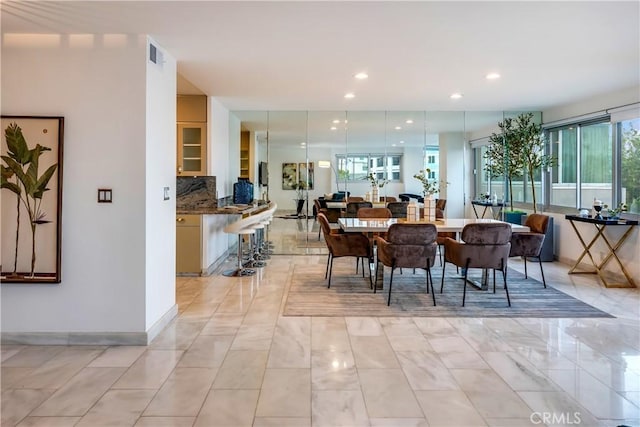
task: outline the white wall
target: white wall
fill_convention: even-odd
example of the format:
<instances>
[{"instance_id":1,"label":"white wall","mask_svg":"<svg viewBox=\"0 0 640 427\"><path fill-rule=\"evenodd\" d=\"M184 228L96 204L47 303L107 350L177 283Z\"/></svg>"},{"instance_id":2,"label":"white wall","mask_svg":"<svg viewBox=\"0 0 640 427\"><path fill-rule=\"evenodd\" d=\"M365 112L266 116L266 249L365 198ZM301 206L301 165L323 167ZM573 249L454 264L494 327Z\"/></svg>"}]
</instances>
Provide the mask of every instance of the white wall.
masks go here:
<instances>
[{"instance_id":1,"label":"white wall","mask_svg":"<svg viewBox=\"0 0 640 427\"><path fill-rule=\"evenodd\" d=\"M166 182L162 165L147 172L146 93L146 38L137 36L105 37L97 35L77 47L63 36L59 45L42 47L35 43L19 48L4 44L2 50L2 114L31 115L58 115L65 116L62 223L62 283L54 285L20 284L2 284L2 332L144 332L157 314L156 307L147 319L145 312L145 296L147 275L146 233L165 233L174 228L173 220L165 228L153 230L146 226L147 177L151 184L149 197ZM113 188L113 203L99 205L96 201L97 188ZM175 264L175 257L166 259L172 251L149 253L159 258L154 263ZM162 140L158 155L175 156L175 145L164 153L168 140ZM165 224L168 205L163 205L157 225ZM165 111L149 119L169 114ZM169 133L175 134L172 123Z\"/></svg>"},{"instance_id":2,"label":"white wall","mask_svg":"<svg viewBox=\"0 0 640 427\"><path fill-rule=\"evenodd\" d=\"M216 98L209 98L208 119L208 147L207 154L208 174L216 177L216 186L219 198L233 195L233 184L237 179L240 167L239 162L239 151L240 123ZM237 236L226 235L223 230L228 222L237 218L227 215L203 215L203 229L203 273L206 273L209 267L221 261L226 256L229 246L237 242ZM230 137L237 133L237 140Z\"/></svg>"},{"instance_id":3,"label":"white wall","mask_svg":"<svg viewBox=\"0 0 640 427\"><path fill-rule=\"evenodd\" d=\"M176 114L176 61L154 41L149 39L157 48L163 51L164 64L157 64L147 61L146 74L146 159L144 164L146 201L145 208L146 246L145 250L146 270L146 327L147 331L166 313L175 305L175 262L170 262L176 258L175 231L175 196L176 134L175 130ZM164 200L164 187L170 188L170 200Z\"/></svg>"},{"instance_id":4,"label":"white wall","mask_svg":"<svg viewBox=\"0 0 640 427\"><path fill-rule=\"evenodd\" d=\"M448 218L463 218L466 216L465 209L465 183L468 182L468 171L470 167L468 161L465 157L465 143L462 132L450 132L439 134L440 162L440 173L441 179L446 180L448 184L440 196L447 201L445 213Z\"/></svg>"}]
</instances>

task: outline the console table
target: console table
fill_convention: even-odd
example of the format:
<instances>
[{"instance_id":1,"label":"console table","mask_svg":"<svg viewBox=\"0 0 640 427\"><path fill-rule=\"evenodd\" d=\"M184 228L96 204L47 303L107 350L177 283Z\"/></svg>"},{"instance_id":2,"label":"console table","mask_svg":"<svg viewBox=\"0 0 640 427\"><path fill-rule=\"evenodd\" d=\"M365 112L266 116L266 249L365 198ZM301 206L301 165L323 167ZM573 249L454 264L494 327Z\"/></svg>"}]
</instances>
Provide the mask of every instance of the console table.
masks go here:
<instances>
[{"instance_id":1,"label":"console table","mask_svg":"<svg viewBox=\"0 0 640 427\"><path fill-rule=\"evenodd\" d=\"M495 203L491 201L485 200L472 200L471 202L476 218L484 218L485 214L489 207L491 210L493 219L500 220L502 214L502 210L505 205L504 201L499 201ZM483 206L484 208L481 215L479 215L476 209L476 206Z\"/></svg>"},{"instance_id":2,"label":"console table","mask_svg":"<svg viewBox=\"0 0 640 427\"><path fill-rule=\"evenodd\" d=\"M582 253L575 263L573 267L569 270L569 274L597 274L606 287L636 287L634 280L627 271L624 265L618 257L616 252L631 233L634 226L638 226L638 221L613 219L607 218L599 219L574 215L566 215L565 218L569 221L584 249ZM615 283L609 282L604 278L603 270L606 265L612 258L615 259L626 279L628 283ZM608 249L608 253L599 265L596 263L590 251L595 242L600 239L604 241ZM580 222L593 224L596 230L596 234L587 245L580 232L574 222ZM612 243L604 233L607 226L616 227L626 227L626 231L622 235L617 241ZM576 271L579 264L585 256L587 254L595 270L591 271Z\"/></svg>"}]
</instances>

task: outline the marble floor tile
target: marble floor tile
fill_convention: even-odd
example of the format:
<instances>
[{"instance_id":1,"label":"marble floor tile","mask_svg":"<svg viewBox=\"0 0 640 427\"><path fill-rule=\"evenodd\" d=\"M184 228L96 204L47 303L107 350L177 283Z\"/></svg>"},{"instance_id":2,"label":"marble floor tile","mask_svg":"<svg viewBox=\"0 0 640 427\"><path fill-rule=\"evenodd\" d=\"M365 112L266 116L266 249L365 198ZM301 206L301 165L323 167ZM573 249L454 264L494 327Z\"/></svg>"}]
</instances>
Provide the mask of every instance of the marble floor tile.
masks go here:
<instances>
[{"instance_id":1,"label":"marble floor tile","mask_svg":"<svg viewBox=\"0 0 640 427\"><path fill-rule=\"evenodd\" d=\"M80 417L42 417L30 416L25 418L19 423L17 427L72 427L76 425L80 419Z\"/></svg>"},{"instance_id":2,"label":"marble floor tile","mask_svg":"<svg viewBox=\"0 0 640 427\"><path fill-rule=\"evenodd\" d=\"M450 372L459 384L461 389L465 391L484 391L491 390L491 392L506 392L512 389L503 381L504 380L491 369L451 369Z\"/></svg>"},{"instance_id":3,"label":"marble floor tile","mask_svg":"<svg viewBox=\"0 0 640 427\"><path fill-rule=\"evenodd\" d=\"M3 367L38 367L66 349L68 347L62 346L25 346L17 352L6 359L6 361L3 357L2 364Z\"/></svg>"},{"instance_id":4,"label":"marble floor tile","mask_svg":"<svg viewBox=\"0 0 640 427\"><path fill-rule=\"evenodd\" d=\"M125 371L125 368L84 368L30 414L34 416L65 416L70 417L77 416L79 417L84 415L116 381Z\"/></svg>"},{"instance_id":5,"label":"marble floor tile","mask_svg":"<svg viewBox=\"0 0 640 427\"><path fill-rule=\"evenodd\" d=\"M273 336L276 326L267 324L259 325L251 325L243 324L239 329L231 346L231 350L269 350L271 346Z\"/></svg>"},{"instance_id":6,"label":"marble floor tile","mask_svg":"<svg viewBox=\"0 0 640 427\"><path fill-rule=\"evenodd\" d=\"M543 427L544 425L538 418L534 417L534 421L531 420L531 415L525 418L486 418L485 421L489 427Z\"/></svg>"},{"instance_id":7,"label":"marble floor tile","mask_svg":"<svg viewBox=\"0 0 640 427\"><path fill-rule=\"evenodd\" d=\"M114 346L107 349L90 363L87 367L130 367L147 348L144 346Z\"/></svg>"},{"instance_id":8,"label":"marble floor tile","mask_svg":"<svg viewBox=\"0 0 640 427\"><path fill-rule=\"evenodd\" d=\"M217 389L260 389L262 384L267 362L268 352L259 350L253 351L232 351L228 352L227 357L220 368L213 384L212 388Z\"/></svg>"},{"instance_id":9,"label":"marble floor tile","mask_svg":"<svg viewBox=\"0 0 640 427\"><path fill-rule=\"evenodd\" d=\"M447 368L456 368L485 369L489 367L482 357L473 349L469 343L460 336L455 335L448 337L440 337L428 339L430 345L438 355L443 363Z\"/></svg>"},{"instance_id":10,"label":"marble floor tile","mask_svg":"<svg viewBox=\"0 0 640 427\"><path fill-rule=\"evenodd\" d=\"M445 337L457 335L457 331L446 318L420 318L414 317L413 320L416 325L425 337L430 338Z\"/></svg>"},{"instance_id":11,"label":"marble floor tile","mask_svg":"<svg viewBox=\"0 0 640 427\"><path fill-rule=\"evenodd\" d=\"M130 426L134 425L142 412L149 403L155 394L155 390L109 390L89 411L79 422L76 427L91 427L111 425L114 426Z\"/></svg>"},{"instance_id":12,"label":"marble floor tile","mask_svg":"<svg viewBox=\"0 0 640 427\"><path fill-rule=\"evenodd\" d=\"M388 337L395 336L421 336L422 334L418 327L414 322L412 318L399 318L390 317L386 318L382 318L379 320L384 332Z\"/></svg>"},{"instance_id":13,"label":"marble floor tile","mask_svg":"<svg viewBox=\"0 0 640 427\"><path fill-rule=\"evenodd\" d=\"M21 380L16 385L17 387L37 389L44 389L48 388L53 389L61 387L64 384L97 356L104 351L104 347L101 348L77 346L79 347L68 347L41 365L30 374Z\"/></svg>"},{"instance_id":14,"label":"marble floor tile","mask_svg":"<svg viewBox=\"0 0 640 427\"><path fill-rule=\"evenodd\" d=\"M588 409L592 414L598 418L611 419L618 419L633 418L640 419L640 408L628 401L622 396L595 378L586 371L581 369L574 370L553 370L545 371L545 374L558 385L582 406Z\"/></svg>"},{"instance_id":15,"label":"marble floor tile","mask_svg":"<svg viewBox=\"0 0 640 427\"><path fill-rule=\"evenodd\" d=\"M539 369L575 369L576 367L575 363L561 355L561 353L555 350L538 350L529 348L517 347L514 346L515 352L521 355L529 361L534 366Z\"/></svg>"},{"instance_id":16,"label":"marble floor tile","mask_svg":"<svg viewBox=\"0 0 640 427\"><path fill-rule=\"evenodd\" d=\"M50 397L54 390L17 389L16 389L3 391L0 396L0 400L2 404L0 418L0 425L4 427L15 426L35 408L41 404L45 400Z\"/></svg>"},{"instance_id":17,"label":"marble floor tile","mask_svg":"<svg viewBox=\"0 0 640 427\"><path fill-rule=\"evenodd\" d=\"M354 336L378 336L383 334L383 330L378 318L364 317L346 317L345 319L349 335Z\"/></svg>"},{"instance_id":18,"label":"marble floor tile","mask_svg":"<svg viewBox=\"0 0 640 427\"><path fill-rule=\"evenodd\" d=\"M0 348L0 362L2 363L6 361L8 359L12 357L23 349L25 347L22 345L1 345Z\"/></svg>"},{"instance_id":19,"label":"marble floor tile","mask_svg":"<svg viewBox=\"0 0 640 427\"><path fill-rule=\"evenodd\" d=\"M516 353L506 353L490 352L488 353L481 353L481 355L491 367L513 390L520 391L550 391L558 389L547 377L532 365L524 358Z\"/></svg>"},{"instance_id":20,"label":"marble floor tile","mask_svg":"<svg viewBox=\"0 0 640 427\"><path fill-rule=\"evenodd\" d=\"M195 421L195 417L151 417L143 416L138 419L134 427L192 427Z\"/></svg>"},{"instance_id":21,"label":"marble floor tile","mask_svg":"<svg viewBox=\"0 0 640 427\"><path fill-rule=\"evenodd\" d=\"M353 354L349 351L337 351L313 350L311 356L311 374L312 390L359 390L360 386L354 360Z\"/></svg>"},{"instance_id":22,"label":"marble floor tile","mask_svg":"<svg viewBox=\"0 0 640 427\"><path fill-rule=\"evenodd\" d=\"M242 323L243 317L242 315L214 314L201 330L200 335L229 335L231 336L236 334Z\"/></svg>"},{"instance_id":23,"label":"marble floor tile","mask_svg":"<svg viewBox=\"0 0 640 427\"><path fill-rule=\"evenodd\" d=\"M188 417L197 415L210 389L217 372L217 368L176 368L167 379L144 412L144 416Z\"/></svg>"},{"instance_id":24,"label":"marble floor tile","mask_svg":"<svg viewBox=\"0 0 640 427\"><path fill-rule=\"evenodd\" d=\"M311 320L307 317L294 317L292 318L281 318L277 323L269 355L267 366L269 368L307 368L310 366L311 336Z\"/></svg>"},{"instance_id":25,"label":"marble floor tile","mask_svg":"<svg viewBox=\"0 0 640 427\"><path fill-rule=\"evenodd\" d=\"M256 416L261 417L308 417L311 413L311 386L310 369L267 369L265 375L256 412Z\"/></svg>"},{"instance_id":26,"label":"marble floor tile","mask_svg":"<svg viewBox=\"0 0 640 427\"><path fill-rule=\"evenodd\" d=\"M586 409L573 400L567 393L559 391L521 391L517 393L534 412L531 416L535 422L541 421L550 427L554 426L565 426L569 424L591 426L597 426L598 422L594 416ZM550 423L545 421L550 419Z\"/></svg>"},{"instance_id":27,"label":"marble floor tile","mask_svg":"<svg viewBox=\"0 0 640 427\"><path fill-rule=\"evenodd\" d=\"M433 352L434 350L423 335L418 336L386 336L393 350L397 352L402 351L416 351Z\"/></svg>"},{"instance_id":28,"label":"marble floor tile","mask_svg":"<svg viewBox=\"0 0 640 427\"><path fill-rule=\"evenodd\" d=\"M118 389L159 389L174 368L183 353L181 350L147 350L123 375L112 387Z\"/></svg>"},{"instance_id":29,"label":"marble floor tile","mask_svg":"<svg viewBox=\"0 0 640 427\"><path fill-rule=\"evenodd\" d=\"M424 418L371 418L370 423L371 427L429 427L428 421Z\"/></svg>"},{"instance_id":30,"label":"marble floor tile","mask_svg":"<svg viewBox=\"0 0 640 427\"><path fill-rule=\"evenodd\" d=\"M485 422L463 391L418 391L416 394L418 401L430 426L444 426L459 427L486 426Z\"/></svg>"},{"instance_id":31,"label":"marble floor tile","mask_svg":"<svg viewBox=\"0 0 640 427\"><path fill-rule=\"evenodd\" d=\"M358 369L367 368L399 368L399 364L395 353L391 347L385 335L383 335L381 336L352 336L351 341L353 352Z\"/></svg>"},{"instance_id":32,"label":"marble floor tile","mask_svg":"<svg viewBox=\"0 0 640 427\"><path fill-rule=\"evenodd\" d=\"M314 391L311 398L312 402L312 427L343 427L368 426L370 425L367 411L361 390L357 390L325 391Z\"/></svg>"},{"instance_id":33,"label":"marble floor tile","mask_svg":"<svg viewBox=\"0 0 640 427\"><path fill-rule=\"evenodd\" d=\"M253 427L311 427L311 418L291 417L256 417L253 424Z\"/></svg>"},{"instance_id":34,"label":"marble floor tile","mask_svg":"<svg viewBox=\"0 0 640 427\"><path fill-rule=\"evenodd\" d=\"M449 371L441 361L435 352L396 352L402 368L413 390L460 390L459 385Z\"/></svg>"},{"instance_id":35,"label":"marble floor tile","mask_svg":"<svg viewBox=\"0 0 640 427\"><path fill-rule=\"evenodd\" d=\"M15 367L3 367L0 369L1 389L3 391L14 387L14 385L33 372L37 368Z\"/></svg>"},{"instance_id":36,"label":"marble floor tile","mask_svg":"<svg viewBox=\"0 0 640 427\"><path fill-rule=\"evenodd\" d=\"M626 362L618 363L609 360L593 361L586 361L578 360L577 363L579 367L585 370L609 387L617 391L640 391L640 374L630 369Z\"/></svg>"},{"instance_id":37,"label":"marble floor tile","mask_svg":"<svg viewBox=\"0 0 640 427\"><path fill-rule=\"evenodd\" d=\"M312 350L318 350L341 351L351 350L351 345L344 318L317 318L315 317L311 319L311 346Z\"/></svg>"},{"instance_id":38,"label":"marble floor tile","mask_svg":"<svg viewBox=\"0 0 640 427\"><path fill-rule=\"evenodd\" d=\"M206 322L202 321L190 322L192 321L181 321L179 319L174 321L170 324L154 339L150 345L150 349L159 350L171 349L178 350L187 350L189 347L198 335Z\"/></svg>"},{"instance_id":39,"label":"marble floor tile","mask_svg":"<svg viewBox=\"0 0 640 427\"><path fill-rule=\"evenodd\" d=\"M259 390L211 390L208 395L196 420L194 427L219 427L217 426L251 427L253 422L255 412L259 394Z\"/></svg>"},{"instance_id":40,"label":"marble floor tile","mask_svg":"<svg viewBox=\"0 0 640 427\"><path fill-rule=\"evenodd\" d=\"M183 355L178 363L177 367L192 367L215 368L220 367L230 347L233 340L233 336L206 335L201 335L196 338L188 349Z\"/></svg>"},{"instance_id":41,"label":"marble floor tile","mask_svg":"<svg viewBox=\"0 0 640 427\"><path fill-rule=\"evenodd\" d=\"M362 369L358 368L358 373L369 417L374 418L400 418L404 417L419 418L424 416L402 370L398 369Z\"/></svg>"},{"instance_id":42,"label":"marble floor tile","mask_svg":"<svg viewBox=\"0 0 640 427\"><path fill-rule=\"evenodd\" d=\"M515 392L511 391L497 392L485 390L481 391L466 391L466 395L473 404L478 413L484 418L526 418L530 416L532 411Z\"/></svg>"}]
</instances>

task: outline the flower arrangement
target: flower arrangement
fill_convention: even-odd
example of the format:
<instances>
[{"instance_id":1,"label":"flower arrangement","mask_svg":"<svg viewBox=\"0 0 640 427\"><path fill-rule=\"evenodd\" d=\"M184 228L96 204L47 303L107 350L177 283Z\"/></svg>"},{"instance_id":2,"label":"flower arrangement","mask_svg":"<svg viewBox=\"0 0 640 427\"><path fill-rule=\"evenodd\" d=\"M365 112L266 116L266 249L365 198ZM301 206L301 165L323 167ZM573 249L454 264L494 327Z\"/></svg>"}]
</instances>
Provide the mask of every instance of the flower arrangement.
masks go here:
<instances>
[{"instance_id":1,"label":"flower arrangement","mask_svg":"<svg viewBox=\"0 0 640 427\"><path fill-rule=\"evenodd\" d=\"M428 168L423 171L416 173L413 177L421 182L423 187L423 196L427 197L434 194L439 192L442 182L438 182L437 180L430 180L428 177L432 171Z\"/></svg>"},{"instance_id":2,"label":"flower arrangement","mask_svg":"<svg viewBox=\"0 0 640 427\"><path fill-rule=\"evenodd\" d=\"M609 217L612 218L619 218L620 214L627 211L627 205L624 203L620 203L617 208L612 208L608 209ZM604 208L606 209L608 208L605 204Z\"/></svg>"},{"instance_id":3,"label":"flower arrangement","mask_svg":"<svg viewBox=\"0 0 640 427\"><path fill-rule=\"evenodd\" d=\"M376 178L373 173L369 173L367 177L372 187L376 187L383 188L385 184L389 182L387 179L381 180Z\"/></svg>"}]
</instances>

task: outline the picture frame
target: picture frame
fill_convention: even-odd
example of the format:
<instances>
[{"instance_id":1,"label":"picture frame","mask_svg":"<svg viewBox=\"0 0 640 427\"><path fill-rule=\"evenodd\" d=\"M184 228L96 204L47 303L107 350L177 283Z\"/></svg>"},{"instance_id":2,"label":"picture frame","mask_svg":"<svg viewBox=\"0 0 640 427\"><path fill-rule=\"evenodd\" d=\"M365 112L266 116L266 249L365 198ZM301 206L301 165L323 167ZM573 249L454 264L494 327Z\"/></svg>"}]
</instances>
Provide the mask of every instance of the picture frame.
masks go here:
<instances>
[{"instance_id":1,"label":"picture frame","mask_svg":"<svg viewBox=\"0 0 640 427\"><path fill-rule=\"evenodd\" d=\"M2 184L0 192L1 217L0 224L3 237L1 245L1 263L0 283L61 283L62 196L64 117L58 116L23 116L1 115L2 139L0 150L2 157Z\"/></svg>"},{"instance_id":2,"label":"picture frame","mask_svg":"<svg viewBox=\"0 0 640 427\"><path fill-rule=\"evenodd\" d=\"M282 190L293 190L297 188L298 181L297 178L297 163L282 163Z\"/></svg>"}]
</instances>

